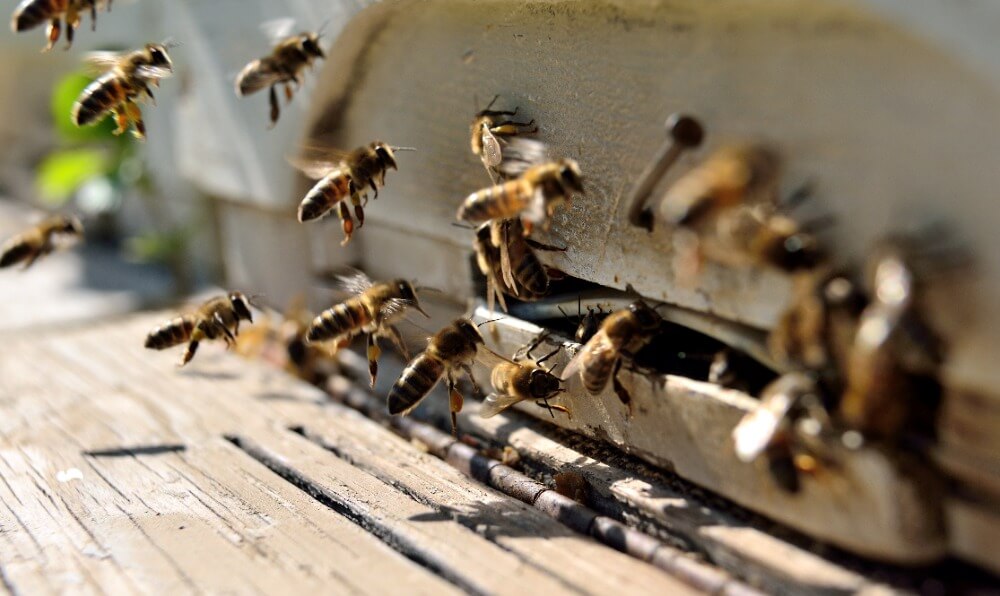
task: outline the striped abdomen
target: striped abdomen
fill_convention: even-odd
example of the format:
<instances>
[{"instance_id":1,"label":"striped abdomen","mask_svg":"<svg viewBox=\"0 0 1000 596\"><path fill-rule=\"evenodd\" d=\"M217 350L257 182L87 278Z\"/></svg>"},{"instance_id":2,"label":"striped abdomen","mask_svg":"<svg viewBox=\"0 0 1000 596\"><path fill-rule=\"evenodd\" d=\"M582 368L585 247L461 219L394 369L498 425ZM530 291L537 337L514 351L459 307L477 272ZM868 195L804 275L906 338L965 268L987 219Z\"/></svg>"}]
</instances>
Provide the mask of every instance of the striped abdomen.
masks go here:
<instances>
[{"instance_id":1,"label":"striped abdomen","mask_svg":"<svg viewBox=\"0 0 1000 596\"><path fill-rule=\"evenodd\" d=\"M125 101L129 98L129 89L115 72L111 72L102 76L87 86L73 107L72 116L74 123L78 126L82 126L95 123L101 119L106 113Z\"/></svg>"},{"instance_id":2,"label":"striped abdomen","mask_svg":"<svg viewBox=\"0 0 1000 596\"><path fill-rule=\"evenodd\" d=\"M487 188L468 196L460 207L457 214L458 219L472 223L479 223L494 219L502 219L512 217L519 213L526 207L531 196L531 188L529 184L520 179L506 182L502 184Z\"/></svg>"},{"instance_id":3,"label":"striped abdomen","mask_svg":"<svg viewBox=\"0 0 1000 596\"><path fill-rule=\"evenodd\" d=\"M145 348L160 350L172 347L189 341L192 335L195 326L193 318L188 316L182 316L171 320L150 332L146 339Z\"/></svg>"},{"instance_id":4,"label":"striped abdomen","mask_svg":"<svg viewBox=\"0 0 1000 596\"><path fill-rule=\"evenodd\" d=\"M350 192L350 171L345 168L338 168L330 173L314 185L299 205L298 214L298 221L303 222L319 218L328 212L340 201L349 196Z\"/></svg>"},{"instance_id":5,"label":"striped abdomen","mask_svg":"<svg viewBox=\"0 0 1000 596\"><path fill-rule=\"evenodd\" d=\"M312 321L306 333L307 342L317 342L330 340L344 336L350 336L356 334L373 321L369 312L358 299L353 298L334 306L324 311Z\"/></svg>"},{"instance_id":6,"label":"striped abdomen","mask_svg":"<svg viewBox=\"0 0 1000 596\"><path fill-rule=\"evenodd\" d=\"M583 348L584 352L581 359L581 379L586 390L593 395L600 393L605 388L619 358L618 350L611 345L603 334L599 333Z\"/></svg>"},{"instance_id":7,"label":"striped abdomen","mask_svg":"<svg viewBox=\"0 0 1000 596\"><path fill-rule=\"evenodd\" d=\"M31 241L29 236L21 235L10 240L0 248L0 269L14 265L27 259L37 252L38 248L37 244Z\"/></svg>"},{"instance_id":8,"label":"striped abdomen","mask_svg":"<svg viewBox=\"0 0 1000 596\"><path fill-rule=\"evenodd\" d=\"M515 280L525 291L523 296L518 296L523 299L536 299L545 296L549 290L549 276L541 263L522 237L512 239L509 245L510 258Z\"/></svg>"},{"instance_id":9,"label":"striped abdomen","mask_svg":"<svg viewBox=\"0 0 1000 596\"><path fill-rule=\"evenodd\" d=\"M445 364L440 359L425 352L411 361L389 391L387 401L389 414L407 414L432 390L445 372Z\"/></svg>"},{"instance_id":10,"label":"striped abdomen","mask_svg":"<svg viewBox=\"0 0 1000 596\"><path fill-rule=\"evenodd\" d=\"M68 0L23 0L14 11L11 23L12 31L17 32L28 30L47 23L52 19L61 17L67 7Z\"/></svg>"}]
</instances>

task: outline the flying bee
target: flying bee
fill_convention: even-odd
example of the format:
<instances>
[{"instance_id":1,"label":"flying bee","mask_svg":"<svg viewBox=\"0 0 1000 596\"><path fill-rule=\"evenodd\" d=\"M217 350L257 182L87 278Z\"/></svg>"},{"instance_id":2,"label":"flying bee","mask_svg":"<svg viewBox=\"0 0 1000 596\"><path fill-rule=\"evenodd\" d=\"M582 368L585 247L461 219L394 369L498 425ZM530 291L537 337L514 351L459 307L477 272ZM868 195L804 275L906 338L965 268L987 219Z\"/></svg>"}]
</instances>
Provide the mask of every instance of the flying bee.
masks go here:
<instances>
[{"instance_id":1,"label":"flying bee","mask_svg":"<svg viewBox=\"0 0 1000 596\"><path fill-rule=\"evenodd\" d=\"M552 374L552 367L543 369L542 364L560 351L561 346L538 360L532 360L529 353L545 338L543 333L536 341L526 347L523 358L517 356L512 360L503 360L493 365L491 373L491 382L494 392L485 397L479 415L484 418L492 417L520 402L529 400L549 410L551 416L553 408L569 413L564 407L551 405L548 401L564 391L561 378Z\"/></svg>"},{"instance_id":2,"label":"flying bee","mask_svg":"<svg viewBox=\"0 0 1000 596\"><path fill-rule=\"evenodd\" d=\"M373 283L364 273L358 272L353 275L339 278L344 288L354 296L324 311L311 322L306 332L306 343L332 342L338 348L349 343L356 335L367 334L367 353L371 383L374 388L378 369L378 359L381 353L377 340L381 337L389 338L404 356L408 358L408 351L400 333L393 323L401 320L408 308L413 308L425 316L430 317L420 306L415 289L409 281L399 279L388 282Z\"/></svg>"},{"instance_id":3,"label":"flying bee","mask_svg":"<svg viewBox=\"0 0 1000 596\"><path fill-rule=\"evenodd\" d=\"M624 387L619 382L617 376L624 359L633 359L635 354L655 338L663 323L663 319L650 307L641 301L635 301L625 309L610 313L602 322L596 334L584 344L566 367L562 375L562 380L570 380L575 374L579 376L585 389L593 396L604 390L609 380L613 379L615 392L624 404L631 405L631 399Z\"/></svg>"},{"instance_id":4,"label":"flying bee","mask_svg":"<svg viewBox=\"0 0 1000 596\"><path fill-rule=\"evenodd\" d=\"M14 11L11 22L11 28L15 33L25 31L47 23L47 29L46 34L48 42L43 52L50 51L60 37L63 19L66 25L66 49L71 48L76 28L80 25L82 13L89 11L92 21L92 30L96 30L96 21L98 9L106 6L108 13L111 9L112 0L22 0Z\"/></svg>"},{"instance_id":5,"label":"flying bee","mask_svg":"<svg viewBox=\"0 0 1000 596\"><path fill-rule=\"evenodd\" d=\"M710 225L702 226L700 230L700 249L710 258L718 262L735 266L756 265L773 267L783 271L791 272L813 268L823 263L827 256L818 239L813 233L818 227L829 223L823 218L802 224L779 210L783 208L767 205L736 205L718 211Z\"/></svg>"},{"instance_id":6,"label":"flying bee","mask_svg":"<svg viewBox=\"0 0 1000 596\"><path fill-rule=\"evenodd\" d=\"M158 86L161 79L171 76L173 70L172 63L167 52L169 44L147 44L144 49L121 54L106 52L93 53L87 60L92 66L105 72L83 90L72 109L72 120L78 126L97 124L108 113L113 114L117 125L114 135L122 134L132 123L134 137L145 139L145 127L137 101L145 97L155 101L150 85Z\"/></svg>"},{"instance_id":7,"label":"flying bee","mask_svg":"<svg viewBox=\"0 0 1000 596\"><path fill-rule=\"evenodd\" d=\"M670 225L692 227L722 209L742 204L776 204L778 184L781 172L781 160L777 152L767 146L754 144L728 146L719 149L705 161L677 180L667 191L659 205L659 217Z\"/></svg>"},{"instance_id":8,"label":"flying bee","mask_svg":"<svg viewBox=\"0 0 1000 596\"><path fill-rule=\"evenodd\" d=\"M456 212L458 220L476 224L492 220L518 217L522 220L524 232L529 235L536 224L547 228L554 211L560 204L569 202L573 192L583 194L582 176L577 161L567 158L528 167L520 177L478 191L468 196Z\"/></svg>"},{"instance_id":9,"label":"flying bee","mask_svg":"<svg viewBox=\"0 0 1000 596\"><path fill-rule=\"evenodd\" d=\"M74 239L82 238L84 232L82 224L76 217L62 215L58 215L46 219L29 229L22 232L6 241L0 248L0 268L6 268L18 263L23 263L22 269L27 269L39 258L47 255L54 251L61 243L62 236Z\"/></svg>"},{"instance_id":10,"label":"flying bee","mask_svg":"<svg viewBox=\"0 0 1000 596\"><path fill-rule=\"evenodd\" d=\"M901 239L889 239L876 249L869 262L871 300L861 313L853 343L850 347L845 372L845 390L839 403L838 416L846 426L880 438L895 438L909 422L917 409L914 399L929 398L928 389L936 386L944 349L942 341L924 320L919 305L921 281L914 266L916 246Z\"/></svg>"},{"instance_id":11,"label":"flying bee","mask_svg":"<svg viewBox=\"0 0 1000 596\"><path fill-rule=\"evenodd\" d=\"M269 87L270 119L270 127L274 127L280 116L280 108L276 86L283 85L286 102L290 102L294 96L293 85L298 88L303 82L303 75L316 59L325 59L325 54L319 44L320 33L307 32L291 35L292 19L281 19L264 24L265 28L270 28L269 35L275 44L270 54L247 64L236 78L235 84L236 94L241 97L247 96Z\"/></svg>"},{"instance_id":12,"label":"flying bee","mask_svg":"<svg viewBox=\"0 0 1000 596\"><path fill-rule=\"evenodd\" d=\"M524 134L536 133L538 129L534 124L534 120L527 122L517 122L503 118L515 116L518 111L518 107L511 111L490 110L500 95L496 95L484 109L478 112L471 126L471 148L473 153L480 158L493 183L496 184L500 176L499 166L503 160L502 143L506 143L506 138Z\"/></svg>"},{"instance_id":13,"label":"flying bee","mask_svg":"<svg viewBox=\"0 0 1000 596\"><path fill-rule=\"evenodd\" d=\"M464 398L457 388L457 376L464 371L478 393L478 387L472 377L471 366L480 352L489 350L483 345L484 341L475 324L463 318L454 321L429 339L427 349L411 361L389 391L387 398L388 412L393 415L405 415L411 412L436 385L443 377L447 377L453 433L457 438L457 415L464 405Z\"/></svg>"},{"instance_id":14,"label":"flying bee","mask_svg":"<svg viewBox=\"0 0 1000 596\"><path fill-rule=\"evenodd\" d=\"M388 169L398 169L394 152L413 148L391 147L380 141L375 141L366 146L355 149L337 161L323 160L293 160L293 164L309 177L318 180L299 205L298 220L303 223L320 217L337 207L345 237L341 244L346 245L350 240L355 227L347 201L352 204L360 228L364 223L364 207L367 203L367 190L372 190L375 199L378 195L378 188L385 185L385 176Z\"/></svg>"},{"instance_id":15,"label":"flying bee","mask_svg":"<svg viewBox=\"0 0 1000 596\"><path fill-rule=\"evenodd\" d=\"M483 224L477 228L474 249L479 267L487 281L487 302L489 310L493 311L495 295L505 313L507 309L504 294L526 301L535 301L549 294L550 279L559 274L541 264L534 250L561 251L566 249L543 244L526 237L520 221L516 218ZM499 238L495 238L496 228L500 229Z\"/></svg>"},{"instance_id":16,"label":"flying bee","mask_svg":"<svg viewBox=\"0 0 1000 596\"><path fill-rule=\"evenodd\" d=\"M253 322L249 299L241 292L231 292L227 295L213 298L205 302L193 312L179 316L166 322L149 333L145 341L145 347L149 349L162 350L184 343L188 344L178 366L184 366L193 358L201 341L223 339L228 347L233 346L239 333L239 324L241 320Z\"/></svg>"},{"instance_id":17,"label":"flying bee","mask_svg":"<svg viewBox=\"0 0 1000 596\"><path fill-rule=\"evenodd\" d=\"M764 388L757 408L746 414L733 430L732 435L737 458L746 463L753 462L762 455L767 458L769 472L776 483L788 492L798 492L800 485L799 473L804 461L815 461L813 456L804 454L794 426L797 421L808 416L821 425L828 422L825 410L822 406L816 381L809 375L799 372L784 374Z\"/></svg>"}]
</instances>

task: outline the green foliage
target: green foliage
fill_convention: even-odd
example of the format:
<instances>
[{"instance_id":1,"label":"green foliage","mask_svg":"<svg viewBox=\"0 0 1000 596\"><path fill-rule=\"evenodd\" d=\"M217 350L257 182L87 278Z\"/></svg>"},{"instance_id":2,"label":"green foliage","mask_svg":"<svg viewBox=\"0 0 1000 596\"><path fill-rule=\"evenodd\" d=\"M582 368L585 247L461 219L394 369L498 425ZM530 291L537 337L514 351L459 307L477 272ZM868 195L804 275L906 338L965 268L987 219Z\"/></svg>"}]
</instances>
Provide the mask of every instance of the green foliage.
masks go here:
<instances>
[{"instance_id":1,"label":"green foliage","mask_svg":"<svg viewBox=\"0 0 1000 596\"><path fill-rule=\"evenodd\" d=\"M191 232L182 228L178 228L162 232L151 232L138 236L133 237L128 240L126 250L130 258L139 262L170 263L179 256L183 254L186 246L190 239Z\"/></svg>"},{"instance_id":2,"label":"green foliage","mask_svg":"<svg viewBox=\"0 0 1000 596\"><path fill-rule=\"evenodd\" d=\"M60 149L47 155L39 166L36 175L36 183L40 200L48 206L57 207L64 205L83 184L94 177L108 174L110 165L106 152L98 148Z\"/></svg>"}]
</instances>

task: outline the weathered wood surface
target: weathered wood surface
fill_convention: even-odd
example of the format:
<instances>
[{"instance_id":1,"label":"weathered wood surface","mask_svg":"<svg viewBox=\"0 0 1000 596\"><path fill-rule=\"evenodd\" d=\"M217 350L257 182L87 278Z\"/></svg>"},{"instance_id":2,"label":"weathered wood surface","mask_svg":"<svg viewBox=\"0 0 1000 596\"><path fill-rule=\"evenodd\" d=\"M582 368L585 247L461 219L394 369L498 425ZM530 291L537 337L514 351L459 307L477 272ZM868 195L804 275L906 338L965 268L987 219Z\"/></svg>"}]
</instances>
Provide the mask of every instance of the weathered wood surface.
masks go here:
<instances>
[{"instance_id":1,"label":"weathered wood surface","mask_svg":"<svg viewBox=\"0 0 1000 596\"><path fill-rule=\"evenodd\" d=\"M462 590L486 593L518 593L541 588L553 593L605 593L621 589L639 593L680 593L688 588L667 574L570 531L530 507L476 483L375 424L325 402L322 393L263 366L222 354L219 346L206 344L187 369L175 369L177 353L142 350L143 335L166 315L161 313L85 328L9 338L0 357L0 520L7 549L0 559L1 575L8 589L29 592L284 592L318 590L356 593L446 593ZM300 426L323 440L325 448L291 430Z\"/></svg>"}]
</instances>

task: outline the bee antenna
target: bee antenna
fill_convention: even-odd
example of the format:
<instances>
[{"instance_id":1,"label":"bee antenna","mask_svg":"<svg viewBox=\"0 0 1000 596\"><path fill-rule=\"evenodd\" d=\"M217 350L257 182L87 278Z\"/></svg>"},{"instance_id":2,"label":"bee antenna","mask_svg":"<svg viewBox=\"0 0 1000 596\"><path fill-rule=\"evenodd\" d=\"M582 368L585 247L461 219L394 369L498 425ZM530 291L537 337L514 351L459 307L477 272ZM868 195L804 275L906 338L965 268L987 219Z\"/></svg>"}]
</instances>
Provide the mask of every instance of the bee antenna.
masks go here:
<instances>
[{"instance_id":1,"label":"bee antenna","mask_svg":"<svg viewBox=\"0 0 1000 596\"><path fill-rule=\"evenodd\" d=\"M468 230L472 230L475 228L474 227L464 222L451 222L452 226Z\"/></svg>"},{"instance_id":2,"label":"bee antenna","mask_svg":"<svg viewBox=\"0 0 1000 596\"><path fill-rule=\"evenodd\" d=\"M317 31L317 37L322 37L323 34L325 30L330 23L332 19L332 17L328 17L322 24Z\"/></svg>"},{"instance_id":3,"label":"bee antenna","mask_svg":"<svg viewBox=\"0 0 1000 596\"><path fill-rule=\"evenodd\" d=\"M402 147L390 146L390 147L394 152L397 151L417 151L417 149L413 147Z\"/></svg>"},{"instance_id":4,"label":"bee antenna","mask_svg":"<svg viewBox=\"0 0 1000 596\"><path fill-rule=\"evenodd\" d=\"M443 293L443 290L434 287L426 286L415 286L414 289L420 292L426 291L438 293Z\"/></svg>"},{"instance_id":5,"label":"bee antenna","mask_svg":"<svg viewBox=\"0 0 1000 596\"><path fill-rule=\"evenodd\" d=\"M171 49L179 47L183 44L172 37L167 37L169 38L164 39L161 44L167 49Z\"/></svg>"},{"instance_id":6,"label":"bee antenna","mask_svg":"<svg viewBox=\"0 0 1000 596\"><path fill-rule=\"evenodd\" d=\"M482 326L488 324L494 323L504 319L506 317L499 317L494 319L485 321L482 322L477 324L477 328Z\"/></svg>"}]
</instances>

